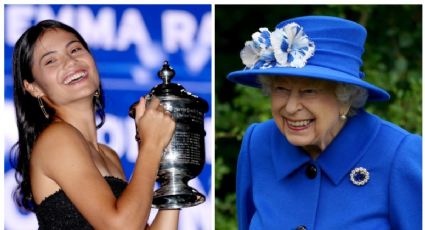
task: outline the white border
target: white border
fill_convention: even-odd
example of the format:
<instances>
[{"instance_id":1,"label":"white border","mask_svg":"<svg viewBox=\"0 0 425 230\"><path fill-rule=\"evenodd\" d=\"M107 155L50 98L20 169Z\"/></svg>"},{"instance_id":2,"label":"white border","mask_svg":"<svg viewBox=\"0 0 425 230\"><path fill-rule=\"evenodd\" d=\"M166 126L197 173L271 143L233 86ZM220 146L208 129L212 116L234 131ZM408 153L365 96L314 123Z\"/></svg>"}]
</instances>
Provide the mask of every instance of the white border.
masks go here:
<instances>
[{"instance_id":1,"label":"white border","mask_svg":"<svg viewBox=\"0 0 425 230\"><path fill-rule=\"evenodd\" d=\"M4 27L4 17L5 19L4 10L4 6L2 3L0 6L0 18L1 16L0 23L0 61L0 68L1 72L0 77L0 130L0 148L4 153L4 126L5 128L4 121L4 84L4 80L5 76L4 75L5 71L4 64ZM0 177L0 196L2 199L2 204L0 208L0 226L4 226L4 198L5 200L4 191L4 164L5 158L3 154L3 161L0 165L1 176Z\"/></svg>"},{"instance_id":2,"label":"white border","mask_svg":"<svg viewBox=\"0 0 425 230\"><path fill-rule=\"evenodd\" d=\"M211 148L211 195L210 195L212 199L211 204L211 229L215 229L215 6L211 4L211 107L210 105L211 111L212 135L213 141L210 148Z\"/></svg>"}]
</instances>

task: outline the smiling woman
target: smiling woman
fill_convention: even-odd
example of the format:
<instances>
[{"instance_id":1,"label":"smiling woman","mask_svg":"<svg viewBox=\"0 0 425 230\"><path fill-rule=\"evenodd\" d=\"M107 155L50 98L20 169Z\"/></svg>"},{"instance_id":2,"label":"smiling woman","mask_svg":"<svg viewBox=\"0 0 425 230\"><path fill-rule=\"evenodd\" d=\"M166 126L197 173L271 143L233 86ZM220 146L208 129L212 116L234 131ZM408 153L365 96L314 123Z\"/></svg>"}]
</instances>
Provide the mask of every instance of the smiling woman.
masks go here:
<instances>
[{"instance_id":1,"label":"smiling woman","mask_svg":"<svg viewBox=\"0 0 425 230\"><path fill-rule=\"evenodd\" d=\"M264 27L253 34L240 53L245 69L229 73L228 79L236 83L253 87L260 87L270 96L273 120L252 124L245 132L237 164L236 200L239 229L305 229L421 229L421 148L422 138L363 110L366 101L387 101L390 97L386 91L365 81L364 74L360 71L367 31L361 24L341 18L326 16L305 16L286 20L278 24L273 32Z\"/></svg>"},{"instance_id":2,"label":"smiling woman","mask_svg":"<svg viewBox=\"0 0 425 230\"><path fill-rule=\"evenodd\" d=\"M75 35L69 32L58 29L48 29L40 36L35 45L33 53L33 60L32 71L35 81L31 83L24 79L24 88L34 97L43 97L47 104L52 107L56 111L62 111L54 108L82 99L86 99L89 94L91 99L97 91L99 83L98 73L93 59L87 48L85 48ZM43 96L44 91L50 97Z\"/></svg>"},{"instance_id":3,"label":"smiling woman","mask_svg":"<svg viewBox=\"0 0 425 230\"><path fill-rule=\"evenodd\" d=\"M138 157L131 180L127 182L117 153L106 145L98 143L97 130L104 122L104 106L103 93L95 62L85 41L73 28L54 20L45 20L31 27L22 35L15 45L13 59L14 98L19 136L19 141L14 145L16 177L18 181L18 187L15 193L15 200L25 209L35 212L40 229L141 229L145 228L158 229L177 229L179 210L159 210L150 227L147 223L152 203L153 188L162 152L169 142L174 131L175 123L170 113L166 112L157 98L153 98L148 105L142 97L135 109L135 118L137 131L143 140L138 149ZM96 114L100 117L101 122L96 125Z\"/></svg>"},{"instance_id":4,"label":"smiling woman","mask_svg":"<svg viewBox=\"0 0 425 230\"><path fill-rule=\"evenodd\" d=\"M261 85L264 93L271 96L272 114L277 125L280 130L286 137L291 144L304 148L314 160L319 156L319 155L331 142L345 124L347 118L355 115L357 110L363 107L367 99L367 90L357 86L315 79L290 77L285 78L261 75L257 78Z\"/></svg>"},{"instance_id":5,"label":"smiling woman","mask_svg":"<svg viewBox=\"0 0 425 230\"><path fill-rule=\"evenodd\" d=\"M336 135L341 129L345 123L345 119L339 119L339 115L345 115L349 109L349 104L338 101L334 93L335 88L335 84L323 81L320 81L321 84L317 83L318 80L301 79L293 78L275 79L272 85L271 104L272 102L272 114L277 125L280 130L287 138L291 144L305 148L312 146L318 147L317 151L309 148L308 152L313 159L317 158L318 154L325 149Z\"/></svg>"}]
</instances>

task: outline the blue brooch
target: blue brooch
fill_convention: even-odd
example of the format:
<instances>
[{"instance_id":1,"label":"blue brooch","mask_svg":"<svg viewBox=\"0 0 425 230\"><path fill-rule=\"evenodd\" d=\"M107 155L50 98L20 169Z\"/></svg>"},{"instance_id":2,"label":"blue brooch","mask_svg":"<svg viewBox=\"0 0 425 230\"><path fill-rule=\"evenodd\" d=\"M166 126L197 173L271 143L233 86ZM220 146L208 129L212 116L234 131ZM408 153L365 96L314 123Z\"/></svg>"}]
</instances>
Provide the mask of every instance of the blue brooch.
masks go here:
<instances>
[{"instance_id":1,"label":"blue brooch","mask_svg":"<svg viewBox=\"0 0 425 230\"><path fill-rule=\"evenodd\" d=\"M366 184L368 182L370 178L369 173L365 168L361 167L356 167L358 168L353 169L350 174L350 179L353 184L358 186L362 186Z\"/></svg>"},{"instance_id":2,"label":"blue brooch","mask_svg":"<svg viewBox=\"0 0 425 230\"><path fill-rule=\"evenodd\" d=\"M300 68L304 67L308 59L314 55L315 45L304 32L302 27L296 23L293 22L288 24L281 28L277 28L275 31L271 32L266 28L260 28L259 32L253 33L251 41L247 41L240 54L243 64L250 69L264 69L274 67L291 67Z\"/></svg>"}]
</instances>

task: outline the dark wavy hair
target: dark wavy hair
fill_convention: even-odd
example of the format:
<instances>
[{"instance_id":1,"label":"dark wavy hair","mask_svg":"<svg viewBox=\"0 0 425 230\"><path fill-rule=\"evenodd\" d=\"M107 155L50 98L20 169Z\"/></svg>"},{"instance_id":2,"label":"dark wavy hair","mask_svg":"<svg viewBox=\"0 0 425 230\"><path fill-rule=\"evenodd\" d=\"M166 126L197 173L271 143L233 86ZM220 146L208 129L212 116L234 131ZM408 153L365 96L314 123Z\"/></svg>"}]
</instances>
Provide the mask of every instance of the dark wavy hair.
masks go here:
<instances>
[{"instance_id":1,"label":"dark wavy hair","mask_svg":"<svg viewBox=\"0 0 425 230\"><path fill-rule=\"evenodd\" d=\"M29 162L33 146L39 134L51 123L55 113L54 109L44 103L45 109L49 115L49 119L45 117L39 105L38 100L25 90L23 81L26 80L30 83L34 81L34 77L31 70L32 70L34 47L37 41L47 30L56 29L65 31L74 34L88 52L90 51L86 42L76 30L69 26L58 21L52 20L44 20L26 30L15 44L13 55L14 101L19 138L12 148L10 156L11 165L16 169L15 175L18 185L13 195L14 199L20 208L24 208L30 211L34 211L34 202L31 189L31 184L29 172ZM101 119L97 125L97 129L101 127L105 121L104 102L104 93L100 84L99 89L100 96L92 98L96 114Z\"/></svg>"}]
</instances>

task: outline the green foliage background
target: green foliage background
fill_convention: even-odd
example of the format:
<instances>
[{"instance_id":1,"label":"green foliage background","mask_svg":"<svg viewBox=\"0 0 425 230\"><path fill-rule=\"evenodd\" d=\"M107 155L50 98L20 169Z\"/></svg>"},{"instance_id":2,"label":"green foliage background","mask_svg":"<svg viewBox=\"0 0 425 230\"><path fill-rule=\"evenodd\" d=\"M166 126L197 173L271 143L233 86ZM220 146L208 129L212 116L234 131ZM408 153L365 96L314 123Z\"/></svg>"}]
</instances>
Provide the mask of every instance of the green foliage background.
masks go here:
<instances>
[{"instance_id":1,"label":"green foliage background","mask_svg":"<svg viewBox=\"0 0 425 230\"><path fill-rule=\"evenodd\" d=\"M233 84L225 79L229 72L242 69L243 65L238 54L246 41L251 39L251 34L255 32L261 27L266 27L272 30L279 22L294 17L308 15L327 15L343 17L357 22L365 26L369 32L363 57L364 64L363 70L366 74L365 80L387 90L391 95L390 102L368 103L366 107L367 110L412 132L422 134L422 78L422 5L261 5L215 5L215 12L215 103L216 147L215 156L215 179L216 199L215 203L216 229L230 230L237 229L235 201L235 180L236 164L241 140L245 130L251 123L264 121L271 118L269 99L261 94L260 90Z\"/></svg>"}]
</instances>

